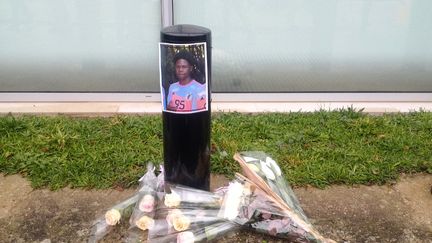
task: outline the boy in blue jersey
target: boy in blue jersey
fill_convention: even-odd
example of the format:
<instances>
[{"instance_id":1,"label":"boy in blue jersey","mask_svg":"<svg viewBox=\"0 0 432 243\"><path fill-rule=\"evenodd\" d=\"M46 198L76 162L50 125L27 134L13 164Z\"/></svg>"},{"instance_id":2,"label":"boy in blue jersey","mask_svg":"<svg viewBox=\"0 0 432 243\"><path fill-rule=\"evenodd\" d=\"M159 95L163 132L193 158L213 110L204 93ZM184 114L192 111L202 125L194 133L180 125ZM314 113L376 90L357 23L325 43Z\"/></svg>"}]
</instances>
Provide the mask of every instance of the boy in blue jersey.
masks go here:
<instances>
[{"instance_id":1,"label":"boy in blue jersey","mask_svg":"<svg viewBox=\"0 0 432 243\"><path fill-rule=\"evenodd\" d=\"M192 75L194 60L193 55L186 51L181 51L174 56L175 71L178 81L170 85L167 98L167 109L172 111L183 112L188 112L198 110L206 109L206 88L205 84L202 84L193 79L191 73Z\"/></svg>"}]
</instances>

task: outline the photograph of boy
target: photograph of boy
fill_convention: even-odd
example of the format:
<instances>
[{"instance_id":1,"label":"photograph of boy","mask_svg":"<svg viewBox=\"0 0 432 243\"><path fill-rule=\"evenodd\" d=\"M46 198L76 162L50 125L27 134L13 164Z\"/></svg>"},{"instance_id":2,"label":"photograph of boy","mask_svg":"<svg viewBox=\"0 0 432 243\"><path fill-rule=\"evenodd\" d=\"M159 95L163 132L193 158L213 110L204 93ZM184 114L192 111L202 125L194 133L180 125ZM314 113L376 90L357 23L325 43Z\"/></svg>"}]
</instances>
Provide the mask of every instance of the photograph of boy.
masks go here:
<instances>
[{"instance_id":1,"label":"photograph of boy","mask_svg":"<svg viewBox=\"0 0 432 243\"><path fill-rule=\"evenodd\" d=\"M183 112L187 112L206 109L206 98L207 94L206 85L200 83L193 78L193 70L195 63L195 59L193 55L188 51L182 50L175 54L173 61L175 72L176 82L172 83L169 87L168 93L167 94L166 109L172 111Z\"/></svg>"}]
</instances>

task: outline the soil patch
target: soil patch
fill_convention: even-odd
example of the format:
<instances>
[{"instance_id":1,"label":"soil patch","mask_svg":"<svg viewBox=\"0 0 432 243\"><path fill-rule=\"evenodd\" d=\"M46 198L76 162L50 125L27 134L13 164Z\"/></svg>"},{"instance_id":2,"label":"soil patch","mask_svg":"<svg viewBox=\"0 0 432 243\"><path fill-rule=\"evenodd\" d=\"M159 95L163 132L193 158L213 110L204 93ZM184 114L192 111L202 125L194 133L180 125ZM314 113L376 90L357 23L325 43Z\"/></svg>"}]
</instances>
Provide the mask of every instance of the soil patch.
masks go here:
<instances>
[{"instance_id":1,"label":"soil patch","mask_svg":"<svg viewBox=\"0 0 432 243\"><path fill-rule=\"evenodd\" d=\"M323 190L314 188L295 188L294 190L304 210L313 224L322 234L339 242L432 242L432 236L432 175L428 174L409 175L403 175L395 185L373 186L332 186ZM98 216L103 214L106 209L132 195L135 190L86 190L66 188L58 191L42 190L33 190L27 180L18 175L5 176L0 175L0 232L1 242L86 242L88 238L92 221ZM285 242L282 240L251 232L239 231L230 234L217 242ZM105 238L102 242L119 242L124 236L126 224ZM212 175L212 188L227 184L228 180L222 176Z\"/></svg>"}]
</instances>

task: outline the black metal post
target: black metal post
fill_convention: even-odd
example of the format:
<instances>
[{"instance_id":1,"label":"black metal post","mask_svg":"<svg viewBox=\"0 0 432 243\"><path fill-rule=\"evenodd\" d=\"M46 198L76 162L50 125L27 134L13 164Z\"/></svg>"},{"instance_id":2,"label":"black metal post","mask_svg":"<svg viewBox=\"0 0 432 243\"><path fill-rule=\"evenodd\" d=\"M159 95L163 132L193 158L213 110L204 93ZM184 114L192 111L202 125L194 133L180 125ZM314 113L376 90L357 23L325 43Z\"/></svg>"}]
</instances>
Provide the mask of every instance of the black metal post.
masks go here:
<instances>
[{"instance_id":1,"label":"black metal post","mask_svg":"<svg viewBox=\"0 0 432 243\"><path fill-rule=\"evenodd\" d=\"M163 133L165 180L169 182L181 184L200 189L209 190L210 176L210 158L211 100L211 31L203 27L192 25L174 25L162 29L160 48L161 88L163 108L162 114L163 120Z\"/></svg>"}]
</instances>

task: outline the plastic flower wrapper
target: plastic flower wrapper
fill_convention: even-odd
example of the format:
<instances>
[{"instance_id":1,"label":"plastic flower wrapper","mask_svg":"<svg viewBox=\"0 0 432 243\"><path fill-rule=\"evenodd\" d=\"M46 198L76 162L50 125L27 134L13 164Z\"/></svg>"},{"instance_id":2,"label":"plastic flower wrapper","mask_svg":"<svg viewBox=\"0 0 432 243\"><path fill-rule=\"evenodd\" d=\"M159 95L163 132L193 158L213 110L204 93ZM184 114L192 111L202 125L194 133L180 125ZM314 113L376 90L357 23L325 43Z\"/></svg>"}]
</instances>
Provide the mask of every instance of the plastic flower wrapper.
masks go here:
<instances>
[{"instance_id":1,"label":"plastic flower wrapper","mask_svg":"<svg viewBox=\"0 0 432 243\"><path fill-rule=\"evenodd\" d=\"M149 231L149 238L154 240L161 237L172 234L176 234L185 231L192 231L203 228L216 223L226 221L218 216L219 210L215 209L184 208L183 208L162 208L157 210L157 214L154 225Z\"/></svg>"},{"instance_id":2,"label":"plastic flower wrapper","mask_svg":"<svg viewBox=\"0 0 432 243\"><path fill-rule=\"evenodd\" d=\"M156 191L159 192L164 192L164 169L163 165L160 165L159 170L159 175L157 176L156 183L157 187L156 185Z\"/></svg>"},{"instance_id":3,"label":"plastic flower wrapper","mask_svg":"<svg viewBox=\"0 0 432 243\"><path fill-rule=\"evenodd\" d=\"M269 212L279 214L282 210L274 201L274 199L268 195L254 184L241 175L236 173L236 178L232 181L231 181L226 189L219 213L219 217L229 220L238 224L244 225L252 220L257 209L264 209Z\"/></svg>"},{"instance_id":4,"label":"plastic flower wrapper","mask_svg":"<svg viewBox=\"0 0 432 243\"><path fill-rule=\"evenodd\" d=\"M155 190L157 186L157 178L155 172L155 166L150 162L148 162L146 168L146 173L138 180L139 184L138 188L138 192L147 191L152 190L150 191L155 191Z\"/></svg>"},{"instance_id":5,"label":"plastic flower wrapper","mask_svg":"<svg viewBox=\"0 0 432 243\"><path fill-rule=\"evenodd\" d=\"M168 183L166 186L167 190L166 194L160 199L156 213L156 217L154 227L149 230L149 238L150 242L193 242L192 239L196 241L204 241L209 240L227 232L238 228L238 225L230 222L218 216L222 199L220 195L207 191L196 189L181 185Z\"/></svg>"},{"instance_id":6,"label":"plastic flower wrapper","mask_svg":"<svg viewBox=\"0 0 432 243\"><path fill-rule=\"evenodd\" d=\"M132 214L129 220L130 226L127 232L127 235L124 241L130 243L135 242L139 242L143 241L144 231L148 230L154 226L154 219L158 198L158 189L163 188L163 172L156 176L154 172L155 168L152 164L148 164L147 169L147 173L139 180L140 182L139 198L135 206Z\"/></svg>"},{"instance_id":7,"label":"plastic flower wrapper","mask_svg":"<svg viewBox=\"0 0 432 243\"><path fill-rule=\"evenodd\" d=\"M112 230L114 226L120 223L120 221L130 216L136 203L140 195L136 194L109 209L104 215L100 217L94 222L91 233L90 237L89 242L96 242L100 240Z\"/></svg>"},{"instance_id":8,"label":"plastic flower wrapper","mask_svg":"<svg viewBox=\"0 0 432 243\"><path fill-rule=\"evenodd\" d=\"M236 179L230 183L222 204L219 216L243 226L251 230L283 238L295 242L335 242L325 238L318 232L317 232L309 222L304 220L296 211L291 209L282 202L272 196L267 192L258 187L258 185L240 174L236 174Z\"/></svg>"},{"instance_id":9,"label":"plastic flower wrapper","mask_svg":"<svg viewBox=\"0 0 432 243\"><path fill-rule=\"evenodd\" d=\"M179 232L175 232L150 238L148 242L167 243L186 243L203 242L207 242L216 241L219 237L225 236L229 233L239 229L239 225L235 223L228 221L223 221L221 222L216 222L212 224L204 226L200 228L195 228L184 231Z\"/></svg>"},{"instance_id":10,"label":"plastic flower wrapper","mask_svg":"<svg viewBox=\"0 0 432 243\"><path fill-rule=\"evenodd\" d=\"M154 167L150 162L147 166L147 171L143 177L139 180L140 182L137 193L125 200L117 204L106 211L104 215L95 220L93 224L89 242L97 242L110 232L113 228L123 220L127 220L133 212L136 204L143 195L141 194L151 190L151 183L155 184L156 178L154 171Z\"/></svg>"},{"instance_id":11,"label":"plastic flower wrapper","mask_svg":"<svg viewBox=\"0 0 432 243\"><path fill-rule=\"evenodd\" d=\"M156 194L157 198L163 198L165 194L165 182L164 169L163 165L160 165L159 168L159 174L156 179Z\"/></svg>"},{"instance_id":12,"label":"plastic flower wrapper","mask_svg":"<svg viewBox=\"0 0 432 243\"><path fill-rule=\"evenodd\" d=\"M139 197L138 201L135 206L132 214L129 220L131 227L137 227L142 230L146 230L150 228L154 223L153 217L154 217L156 206L156 196L157 182L157 178L154 172L155 168L151 163L147 167L147 172L140 180L140 188L138 193Z\"/></svg>"},{"instance_id":13,"label":"plastic flower wrapper","mask_svg":"<svg viewBox=\"0 0 432 243\"><path fill-rule=\"evenodd\" d=\"M269 156L263 152L259 151L248 151L246 152L236 153L233 159L237 160L242 168L244 175L251 180L252 180L265 191L270 192L272 196L285 202L289 208L295 211L304 221L309 222L300 204L291 187L285 178L278 164Z\"/></svg>"},{"instance_id":14,"label":"plastic flower wrapper","mask_svg":"<svg viewBox=\"0 0 432 243\"><path fill-rule=\"evenodd\" d=\"M216 208L219 210L222 198L218 195L214 193L203 190L201 190L182 185L176 184L172 184L167 182L165 185L166 190L161 203L162 207L175 208L180 208L209 209Z\"/></svg>"},{"instance_id":15,"label":"plastic flower wrapper","mask_svg":"<svg viewBox=\"0 0 432 243\"><path fill-rule=\"evenodd\" d=\"M167 183L165 186L167 190L164 195L160 195L157 208L154 227L150 229L149 236L154 237L184 231L193 228L197 228L214 223L222 219L217 216L220 208L221 197L215 194L210 192L176 184Z\"/></svg>"},{"instance_id":16,"label":"plastic flower wrapper","mask_svg":"<svg viewBox=\"0 0 432 243\"><path fill-rule=\"evenodd\" d=\"M260 209L257 209L252 217L251 221L244 226L249 229L257 232L266 234L280 238L286 239L290 242L332 242L330 239L325 239L317 238L315 234L309 232L302 227L301 227L296 223L288 216Z\"/></svg>"}]
</instances>

